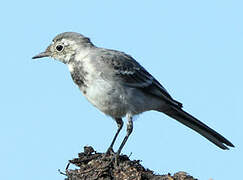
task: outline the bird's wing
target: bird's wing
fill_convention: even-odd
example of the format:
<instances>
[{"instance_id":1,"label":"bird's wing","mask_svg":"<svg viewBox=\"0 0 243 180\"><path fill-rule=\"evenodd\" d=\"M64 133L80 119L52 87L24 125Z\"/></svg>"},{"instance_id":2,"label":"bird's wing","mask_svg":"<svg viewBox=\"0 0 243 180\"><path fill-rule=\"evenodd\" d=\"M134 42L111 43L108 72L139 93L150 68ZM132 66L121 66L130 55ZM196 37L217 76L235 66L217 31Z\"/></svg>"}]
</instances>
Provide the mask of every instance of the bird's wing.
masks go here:
<instances>
[{"instance_id":1,"label":"bird's wing","mask_svg":"<svg viewBox=\"0 0 243 180\"><path fill-rule=\"evenodd\" d=\"M144 68L134 59L130 56L122 52L116 51L110 51L109 53L101 57L110 67L115 72L113 76L114 79L118 81L129 87L139 88L143 90L144 92L157 96L161 98L167 102L171 103L177 106L182 107L181 103L174 100L172 98L165 88Z\"/></svg>"}]
</instances>

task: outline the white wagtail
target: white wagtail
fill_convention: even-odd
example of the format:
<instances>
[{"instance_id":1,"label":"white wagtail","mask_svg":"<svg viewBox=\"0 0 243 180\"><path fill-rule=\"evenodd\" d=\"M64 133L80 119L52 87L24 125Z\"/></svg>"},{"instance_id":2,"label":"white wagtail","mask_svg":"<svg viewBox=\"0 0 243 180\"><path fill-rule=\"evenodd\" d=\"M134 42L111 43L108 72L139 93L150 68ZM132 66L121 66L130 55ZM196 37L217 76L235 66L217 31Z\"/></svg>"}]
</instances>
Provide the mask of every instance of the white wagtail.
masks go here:
<instances>
[{"instance_id":1,"label":"white wagtail","mask_svg":"<svg viewBox=\"0 0 243 180\"><path fill-rule=\"evenodd\" d=\"M33 57L33 59L47 57L51 57L68 65L72 78L87 99L92 104L104 113L112 117L117 123L118 127L117 131L107 151L109 154L113 149L113 145L119 133L123 126L123 122L122 118L126 116L128 120L127 127L127 133L120 146L116 154L116 161L120 153L133 129L133 116L150 110L155 110L164 113L173 118L197 132L222 149L228 149L228 146L234 147L233 144L221 135L182 109L182 103L174 100L162 85L134 59L130 56L124 53L119 51L96 47L90 40L90 39L78 33L72 32L66 32L58 35L54 38L52 42L45 51Z\"/></svg>"}]
</instances>

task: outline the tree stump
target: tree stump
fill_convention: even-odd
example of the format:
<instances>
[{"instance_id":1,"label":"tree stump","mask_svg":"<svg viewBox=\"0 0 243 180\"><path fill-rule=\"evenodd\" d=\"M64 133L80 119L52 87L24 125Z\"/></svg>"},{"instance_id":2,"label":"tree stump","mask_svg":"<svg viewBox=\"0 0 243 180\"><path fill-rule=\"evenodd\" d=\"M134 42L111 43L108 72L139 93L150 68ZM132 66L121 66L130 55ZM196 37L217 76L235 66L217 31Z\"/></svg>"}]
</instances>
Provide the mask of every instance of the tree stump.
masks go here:
<instances>
[{"instance_id":1,"label":"tree stump","mask_svg":"<svg viewBox=\"0 0 243 180\"><path fill-rule=\"evenodd\" d=\"M144 167L140 164L140 160L130 160L127 155L120 155L119 160L117 165L115 165L114 154L106 155L105 157L105 153L99 153L94 150L91 146L84 146L84 152L78 153L78 158L74 158L73 160L69 160L69 162L66 169L66 173L59 172L66 176L65 180L196 180L196 179L184 172L180 172L176 173L172 176L170 173L166 175L157 175L152 171ZM69 164L75 164L78 168L76 169L69 169Z\"/></svg>"}]
</instances>

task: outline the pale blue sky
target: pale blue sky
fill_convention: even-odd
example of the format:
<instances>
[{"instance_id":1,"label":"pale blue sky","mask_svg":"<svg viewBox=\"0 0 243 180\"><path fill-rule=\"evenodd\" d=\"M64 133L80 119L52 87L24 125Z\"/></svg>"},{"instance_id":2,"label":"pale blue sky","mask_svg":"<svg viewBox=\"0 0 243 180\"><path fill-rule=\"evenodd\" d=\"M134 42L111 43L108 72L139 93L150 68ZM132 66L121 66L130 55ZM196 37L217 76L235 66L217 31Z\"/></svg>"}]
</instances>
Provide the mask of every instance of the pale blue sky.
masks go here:
<instances>
[{"instance_id":1,"label":"pale blue sky","mask_svg":"<svg viewBox=\"0 0 243 180\"><path fill-rule=\"evenodd\" d=\"M137 60L166 87L173 97L184 104L183 108L229 139L237 147L227 151L223 151L196 133L168 117L157 112L147 112L139 116L134 125L134 131L122 152L128 154L132 153L131 159L141 159L144 166L162 174L170 172L185 171L198 178L204 180L211 178L217 180L238 179L239 175L243 168L243 127L242 114L243 88L242 77L243 57L242 53L243 31L243 4L241 0L215 1L206 0L200 1L191 0L157 1L135 1L124 0L118 3L114 1L59 1L55 0L51 1L10 1L1 2L0 12L1 28L1 64L0 79L1 83L0 104L1 113L0 140L1 144L0 153L0 179L12 180L16 179L27 180L40 180L45 179L60 180L65 178L57 173L58 169L64 170L69 159L76 157L84 145L92 145L97 151L106 151L116 130L116 125L111 118L104 115L87 102L72 81L67 66L48 58L35 61L30 57L44 50L56 34L66 31L76 31L88 36L98 46L120 50L132 55ZM125 134L124 128L114 148L117 148Z\"/></svg>"}]
</instances>

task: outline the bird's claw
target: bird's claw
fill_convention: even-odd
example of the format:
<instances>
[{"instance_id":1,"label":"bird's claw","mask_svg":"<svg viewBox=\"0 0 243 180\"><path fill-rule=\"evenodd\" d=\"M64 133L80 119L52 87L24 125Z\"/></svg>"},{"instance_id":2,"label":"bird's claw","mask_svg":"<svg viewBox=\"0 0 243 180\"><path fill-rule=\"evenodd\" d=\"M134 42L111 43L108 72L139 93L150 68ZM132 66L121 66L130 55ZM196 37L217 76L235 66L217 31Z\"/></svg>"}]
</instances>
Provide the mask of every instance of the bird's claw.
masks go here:
<instances>
[{"instance_id":1,"label":"bird's claw","mask_svg":"<svg viewBox=\"0 0 243 180\"><path fill-rule=\"evenodd\" d=\"M115 153L113 149L114 148L110 148L106 151L105 156L114 155L115 155Z\"/></svg>"}]
</instances>

